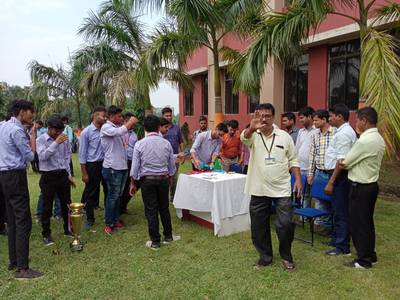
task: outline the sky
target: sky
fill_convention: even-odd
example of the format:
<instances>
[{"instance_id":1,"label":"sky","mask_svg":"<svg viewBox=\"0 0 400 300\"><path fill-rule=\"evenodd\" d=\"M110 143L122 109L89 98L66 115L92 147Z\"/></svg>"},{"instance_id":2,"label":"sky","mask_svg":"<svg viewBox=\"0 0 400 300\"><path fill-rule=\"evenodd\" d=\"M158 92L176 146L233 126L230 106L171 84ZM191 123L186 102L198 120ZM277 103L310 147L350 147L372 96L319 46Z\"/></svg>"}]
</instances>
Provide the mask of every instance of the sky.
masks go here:
<instances>
[{"instance_id":1,"label":"sky","mask_svg":"<svg viewBox=\"0 0 400 300\"><path fill-rule=\"evenodd\" d=\"M53 66L62 64L66 65L69 58L84 42L82 38L77 35L77 30L87 16L89 11L96 11L103 0L0 0L0 81L4 81L11 85L19 85L23 86L30 85L30 78L27 66L31 60L36 60L41 64ZM178 112L178 89L163 81L157 90L151 92L151 99L153 106L158 107L169 105L174 107L175 112ZM160 19L161 15L153 14L151 15L144 15L140 18L146 25L149 32Z\"/></svg>"}]
</instances>

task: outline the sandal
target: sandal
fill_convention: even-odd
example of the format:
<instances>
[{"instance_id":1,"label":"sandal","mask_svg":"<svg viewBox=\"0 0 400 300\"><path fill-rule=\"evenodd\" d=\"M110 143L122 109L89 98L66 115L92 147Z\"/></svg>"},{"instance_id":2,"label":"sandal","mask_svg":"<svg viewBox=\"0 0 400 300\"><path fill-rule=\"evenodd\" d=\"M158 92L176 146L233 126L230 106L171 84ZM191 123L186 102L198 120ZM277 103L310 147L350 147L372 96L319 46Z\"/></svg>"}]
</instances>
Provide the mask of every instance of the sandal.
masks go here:
<instances>
[{"instance_id":1,"label":"sandal","mask_svg":"<svg viewBox=\"0 0 400 300\"><path fill-rule=\"evenodd\" d=\"M293 272L296 271L296 268L294 263L286 260L283 260L283 264L285 269L289 272Z\"/></svg>"}]
</instances>

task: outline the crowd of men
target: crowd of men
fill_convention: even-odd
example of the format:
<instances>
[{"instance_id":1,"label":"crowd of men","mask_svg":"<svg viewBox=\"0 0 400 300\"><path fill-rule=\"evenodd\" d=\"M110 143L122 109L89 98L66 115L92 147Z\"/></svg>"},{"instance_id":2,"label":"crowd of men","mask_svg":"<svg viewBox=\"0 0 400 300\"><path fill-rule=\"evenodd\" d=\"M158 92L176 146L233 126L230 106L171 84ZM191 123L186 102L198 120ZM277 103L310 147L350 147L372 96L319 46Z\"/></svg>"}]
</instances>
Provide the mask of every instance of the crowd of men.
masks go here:
<instances>
[{"instance_id":1,"label":"crowd of men","mask_svg":"<svg viewBox=\"0 0 400 300\"><path fill-rule=\"evenodd\" d=\"M104 194L104 233L112 235L125 226L120 217L127 212L127 206L132 196L141 189L150 240L145 243L149 249L158 250L160 246L181 239L173 234L169 205L174 196L180 163L190 156L194 172L212 169L219 161L223 170L247 174L245 192L251 196L250 209L252 241L260 256L255 267L262 268L272 263L272 250L269 220L274 202L277 214L276 229L280 245L279 250L285 268L289 271L296 270L291 251L294 232L290 197L293 191L304 198L304 206L311 206L310 187L316 178L326 180L325 192L333 195L332 208L316 201L320 208L333 211L333 221L319 220L322 227L333 223L331 249L326 254L333 256L350 254L350 234L359 257L347 266L367 269L376 261L373 211L378 192L377 181L385 145L376 128L378 114L370 107L358 110L356 127L361 135L359 141L349 122L349 109L344 105L336 105L330 112L307 107L299 111L298 118L303 128L299 129L295 126L296 116L292 113L282 114L283 130L274 124L275 110L271 104L261 104L257 109L251 122L240 135L238 121L232 120L221 123L209 130L206 116L200 116L198 130L193 132L191 149L185 149L180 127L172 123L173 113L170 107L163 108L161 118L150 114L143 121L145 137L139 140L134 127L140 121L133 115L115 106L94 108L91 117L91 124L81 132L79 140L79 160L84 188L81 201L85 204L85 229L94 232L95 209L100 207L99 199L102 186ZM71 202L71 188L76 186L71 157L73 135L67 119L55 114L47 120L47 131L41 122L33 122L34 110L32 102L16 99L11 106L9 119L0 123L0 203L6 207L0 209L0 232L7 220L9 255L9 270L16 270L16 279L31 279L42 277L43 273L29 269L29 239L32 225L26 168L28 162L34 162L33 166L41 175L39 184L41 193L38 209L38 218L42 228L43 243L47 246L55 244L51 233L51 218L56 205L54 215L63 219L64 236L72 237L68 220L68 206ZM159 218L163 227L163 239L159 232ZM303 187L301 176L307 177L307 184ZM296 178L291 187L291 175Z\"/></svg>"}]
</instances>

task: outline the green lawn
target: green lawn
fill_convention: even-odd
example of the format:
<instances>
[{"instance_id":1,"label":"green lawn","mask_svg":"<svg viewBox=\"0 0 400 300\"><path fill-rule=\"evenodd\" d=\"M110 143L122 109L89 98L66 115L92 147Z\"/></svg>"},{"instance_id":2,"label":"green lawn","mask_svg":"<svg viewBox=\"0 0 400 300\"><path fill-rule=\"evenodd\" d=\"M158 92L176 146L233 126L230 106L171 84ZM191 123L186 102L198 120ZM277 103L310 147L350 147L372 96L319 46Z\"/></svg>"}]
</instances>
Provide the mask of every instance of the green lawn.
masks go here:
<instances>
[{"instance_id":1,"label":"green lawn","mask_svg":"<svg viewBox=\"0 0 400 300\"><path fill-rule=\"evenodd\" d=\"M214 237L213 232L196 224L177 219L173 207L171 209L174 231L182 236L182 240L170 245L162 247L158 252L151 251L144 246L147 239L147 228L140 196L136 196L129 206L130 215L123 217L128 226L111 237L103 233L102 215L97 216L96 233L83 232L82 239L86 244L83 252L76 254L70 252L67 238L62 236L62 224L56 221L52 222L53 235L61 254L56 256L51 253L54 248L46 248L41 241L40 227L34 222L30 245L31 267L44 272L46 277L33 282L18 282L13 279L13 273L7 271L8 257L5 237L0 237L0 299L206 299L357 299L400 299L399 279L400 275L400 233L399 229L400 202L380 200L377 205L376 214L377 248L380 263L371 270L354 270L343 267L344 258L327 257L322 253L328 248L321 243L325 238L318 236L314 247L294 240L293 251L298 271L291 274L284 271L277 255L272 266L264 270L254 270L251 265L257 260L257 254L251 243L250 233L246 232L223 238ZM38 195L38 175L29 174L32 210L36 207ZM83 186L80 181L78 187L73 193L73 201L79 201ZM277 254L277 238L273 232L274 250ZM303 229L297 228L296 236L303 235ZM78 165L75 159L75 170L78 174ZM190 164L186 163L184 169L188 169Z\"/></svg>"}]
</instances>

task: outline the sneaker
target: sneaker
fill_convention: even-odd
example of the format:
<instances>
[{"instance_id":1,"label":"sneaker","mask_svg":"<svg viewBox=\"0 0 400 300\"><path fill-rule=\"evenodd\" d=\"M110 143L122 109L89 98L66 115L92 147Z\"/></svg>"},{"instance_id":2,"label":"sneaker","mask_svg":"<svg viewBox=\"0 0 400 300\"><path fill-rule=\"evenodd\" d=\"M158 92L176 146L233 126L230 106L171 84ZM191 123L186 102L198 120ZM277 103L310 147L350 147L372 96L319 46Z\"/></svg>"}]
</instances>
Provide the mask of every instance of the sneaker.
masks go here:
<instances>
[{"instance_id":1,"label":"sneaker","mask_svg":"<svg viewBox=\"0 0 400 300\"><path fill-rule=\"evenodd\" d=\"M257 269L262 269L268 266L272 263L272 261L268 262L265 261L261 259L260 259L254 264L254 268Z\"/></svg>"},{"instance_id":2,"label":"sneaker","mask_svg":"<svg viewBox=\"0 0 400 300\"><path fill-rule=\"evenodd\" d=\"M115 232L114 231L112 227L107 225L106 227L105 225L104 231L106 234L111 235Z\"/></svg>"},{"instance_id":3,"label":"sneaker","mask_svg":"<svg viewBox=\"0 0 400 300\"><path fill-rule=\"evenodd\" d=\"M151 241L147 241L145 245L152 250L157 251L160 249L160 245Z\"/></svg>"},{"instance_id":4,"label":"sneaker","mask_svg":"<svg viewBox=\"0 0 400 300\"><path fill-rule=\"evenodd\" d=\"M40 272L31 269L28 269L24 270L20 270L16 272L15 277L16 280L32 280L37 279L41 277L43 277L44 274Z\"/></svg>"},{"instance_id":5,"label":"sneaker","mask_svg":"<svg viewBox=\"0 0 400 300\"><path fill-rule=\"evenodd\" d=\"M168 244L174 241L177 241L181 239L181 236L177 235L172 235L172 237L166 238L164 239L163 244Z\"/></svg>"},{"instance_id":6,"label":"sneaker","mask_svg":"<svg viewBox=\"0 0 400 300\"><path fill-rule=\"evenodd\" d=\"M351 252L350 251L346 252L341 251L336 249L331 249L333 250L326 251L325 254L329 256L339 256L343 255L344 256L351 256Z\"/></svg>"},{"instance_id":7,"label":"sneaker","mask_svg":"<svg viewBox=\"0 0 400 300\"><path fill-rule=\"evenodd\" d=\"M120 229L125 227L124 223L120 221L120 222L114 224L114 228Z\"/></svg>"},{"instance_id":8,"label":"sneaker","mask_svg":"<svg viewBox=\"0 0 400 300\"><path fill-rule=\"evenodd\" d=\"M85 230L86 230L90 232L95 233L96 231L93 227L93 223L91 222L85 222Z\"/></svg>"},{"instance_id":9,"label":"sneaker","mask_svg":"<svg viewBox=\"0 0 400 300\"><path fill-rule=\"evenodd\" d=\"M360 269L367 269L372 267L370 266L363 266L358 263L357 260L355 260L348 262L344 263L344 266L351 268Z\"/></svg>"},{"instance_id":10,"label":"sneaker","mask_svg":"<svg viewBox=\"0 0 400 300\"><path fill-rule=\"evenodd\" d=\"M45 245L45 246L49 246L54 244L54 241L51 236L47 236L49 237L43 237L43 241Z\"/></svg>"}]
</instances>

